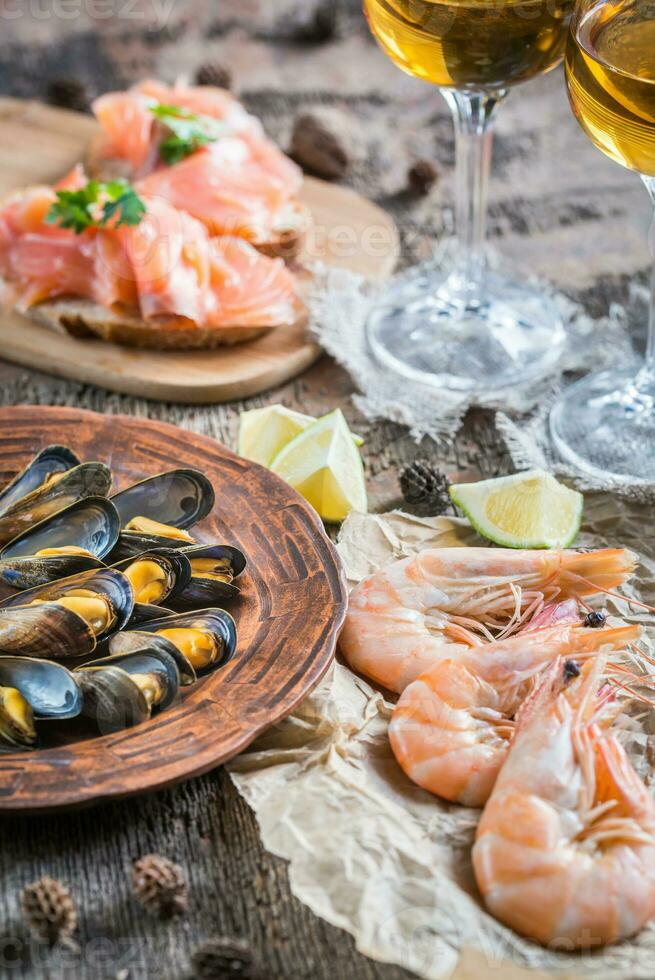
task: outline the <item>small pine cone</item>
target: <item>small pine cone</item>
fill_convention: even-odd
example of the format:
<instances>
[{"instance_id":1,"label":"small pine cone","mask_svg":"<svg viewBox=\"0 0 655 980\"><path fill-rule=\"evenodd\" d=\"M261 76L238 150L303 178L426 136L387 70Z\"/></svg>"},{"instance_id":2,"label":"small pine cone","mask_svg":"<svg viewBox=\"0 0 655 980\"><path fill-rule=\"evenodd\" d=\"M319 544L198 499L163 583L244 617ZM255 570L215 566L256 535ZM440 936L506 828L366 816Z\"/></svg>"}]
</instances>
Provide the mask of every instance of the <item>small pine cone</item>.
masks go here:
<instances>
[{"instance_id":1,"label":"small pine cone","mask_svg":"<svg viewBox=\"0 0 655 980\"><path fill-rule=\"evenodd\" d=\"M407 175L408 187L411 192L418 196L426 196L438 179L438 172L432 163L426 160L418 160L410 168Z\"/></svg>"},{"instance_id":2,"label":"small pine cone","mask_svg":"<svg viewBox=\"0 0 655 980\"><path fill-rule=\"evenodd\" d=\"M205 63L199 67L196 73L196 83L201 86L211 86L226 89L232 88L232 74L228 68L218 63Z\"/></svg>"},{"instance_id":3,"label":"small pine cone","mask_svg":"<svg viewBox=\"0 0 655 980\"><path fill-rule=\"evenodd\" d=\"M167 858L156 854L149 854L135 861L132 871L132 883L136 897L147 910L165 917L181 913L187 909L188 889L184 873L181 867Z\"/></svg>"},{"instance_id":4,"label":"small pine cone","mask_svg":"<svg viewBox=\"0 0 655 980\"><path fill-rule=\"evenodd\" d=\"M341 32L341 12L339 0L324 0L319 5L310 21L299 30L296 39L310 43L325 43L339 37Z\"/></svg>"},{"instance_id":5,"label":"small pine cone","mask_svg":"<svg viewBox=\"0 0 655 980\"><path fill-rule=\"evenodd\" d=\"M448 490L450 485L446 476L425 460L417 460L404 469L400 477L400 486L404 499L411 504L429 504L436 514L442 513L448 508L450 501Z\"/></svg>"},{"instance_id":6,"label":"small pine cone","mask_svg":"<svg viewBox=\"0 0 655 980\"><path fill-rule=\"evenodd\" d=\"M211 938L202 943L195 951L192 956L192 961L194 976L198 980L228 980L228 978L240 978L240 980L255 980L258 975L253 962L252 954L247 943L243 940L226 938Z\"/></svg>"},{"instance_id":7,"label":"small pine cone","mask_svg":"<svg viewBox=\"0 0 655 980\"><path fill-rule=\"evenodd\" d=\"M304 113L297 117L294 124L291 143L291 155L304 170L328 180L336 180L344 177L351 163L349 152L338 130L338 121L334 119L334 125L330 124L326 112L320 117L314 113Z\"/></svg>"},{"instance_id":8,"label":"small pine cone","mask_svg":"<svg viewBox=\"0 0 655 980\"><path fill-rule=\"evenodd\" d=\"M33 936L52 945L58 942L73 945L71 937L76 928L77 920L75 905L69 890L60 882L48 876L43 877L24 887L21 896L21 907L23 920Z\"/></svg>"},{"instance_id":9,"label":"small pine cone","mask_svg":"<svg viewBox=\"0 0 655 980\"><path fill-rule=\"evenodd\" d=\"M51 104L81 112L87 111L90 104L90 96L86 85L78 78L65 76L51 79L47 87L47 99Z\"/></svg>"}]
</instances>

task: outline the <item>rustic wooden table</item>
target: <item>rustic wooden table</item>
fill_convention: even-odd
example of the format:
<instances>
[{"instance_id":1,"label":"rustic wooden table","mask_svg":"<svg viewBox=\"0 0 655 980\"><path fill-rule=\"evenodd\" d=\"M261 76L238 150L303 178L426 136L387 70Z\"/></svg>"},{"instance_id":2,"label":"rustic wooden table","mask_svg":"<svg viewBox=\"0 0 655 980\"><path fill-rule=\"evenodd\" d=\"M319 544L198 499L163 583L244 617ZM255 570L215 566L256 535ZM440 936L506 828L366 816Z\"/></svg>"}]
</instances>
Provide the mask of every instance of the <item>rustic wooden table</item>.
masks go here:
<instances>
[{"instance_id":1,"label":"rustic wooden table","mask_svg":"<svg viewBox=\"0 0 655 980\"><path fill-rule=\"evenodd\" d=\"M254 819L222 769L164 794L67 816L2 822L0 838L0 975L27 977L132 978L181 978L189 975L190 952L202 939L219 933L249 938L266 978L401 978L406 972L361 958L349 936L325 924L291 896L285 864L263 851ZM323 0L327 12L340 8L336 37L321 37L314 27L319 0L135 0L70 0L49 4L34 1L6 6L1 16L0 92L42 98L52 77L74 75L84 80L92 95L149 74L171 79L211 60L231 68L236 90L285 146L295 113L318 106L335 106L353 119L361 136L349 182L393 213L402 231L405 263L427 256L433 243L451 224L453 136L445 106L435 91L400 74L380 53L367 34L357 0ZM551 278L598 316L616 302L631 308L637 346L643 341L643 316L630 284L646 284L648 207L640 182L596 153L575 125L567 104L560 71L516 91L499 115L491 195L491 235L526 267ZM384 510L399 504L397 471L418 452L404 429L386 422L371 424L360 417L349 399L354 389L346 373L325 357L300 379L249 403L200 408L150 403L47 377L0 362L0 402L70 405L168 420L234 445L238 415L243 408L280 401L315 415L341 405L355 429L366 437L364 455L372 507ZM24 884L45 872L70 883L80 910L81 959L57 958L29 945L19 917L18 894ZM130 895L129 870L134 858L154 850L182 863L191 881L191 907L188 916L164 924L143 914ZM510 465L488 413L472 412L453 446L420 448L451 473L492 476ZM428 198L414 199L404 191L407 164L418 156L435 160L440 170L439 184Z\"/></svg>"}]
</instances>

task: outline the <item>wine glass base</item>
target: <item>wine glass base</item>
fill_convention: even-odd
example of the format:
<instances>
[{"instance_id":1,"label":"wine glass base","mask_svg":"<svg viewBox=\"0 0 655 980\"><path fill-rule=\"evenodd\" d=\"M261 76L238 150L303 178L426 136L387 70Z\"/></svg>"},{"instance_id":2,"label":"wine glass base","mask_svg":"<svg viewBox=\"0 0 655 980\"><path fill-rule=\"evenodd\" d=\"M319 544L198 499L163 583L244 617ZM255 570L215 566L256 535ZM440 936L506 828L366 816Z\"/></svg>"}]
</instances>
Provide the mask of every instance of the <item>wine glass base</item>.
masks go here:
<instances>
[{"instance_id":1,"label":"wine glass base","mask_svg":"<svg viewBox=\"0 0 655 980\"><path fill-rule=\"evenodd\" d=\"M528 382L546 374L556 363L566 336L559 311L550 298L527 285L511 282L492 272L488 272L482 297L475 296L464 288L454 272L440 283L425 275L411 276L405 284L390 287L394 302L385 302L373 310L367 322L368 343L376 359L386 367L410 379L443 390L492 392Z\"/></svg>"},{"instance_id":2,"label":"wine glass base","mask_svg":"<svg viewBox=\"0 0 655 980\"><path fill-rule=\"evenodd\" d=\"M603 480L610 478L617 483L655 483L655 383L639 380L634 369L620 372L607 371L587 376L569 388L559 397L552 410L550 418L550 429L553 442L560 456L582 473Z\"/></svg>"}]
</instances>

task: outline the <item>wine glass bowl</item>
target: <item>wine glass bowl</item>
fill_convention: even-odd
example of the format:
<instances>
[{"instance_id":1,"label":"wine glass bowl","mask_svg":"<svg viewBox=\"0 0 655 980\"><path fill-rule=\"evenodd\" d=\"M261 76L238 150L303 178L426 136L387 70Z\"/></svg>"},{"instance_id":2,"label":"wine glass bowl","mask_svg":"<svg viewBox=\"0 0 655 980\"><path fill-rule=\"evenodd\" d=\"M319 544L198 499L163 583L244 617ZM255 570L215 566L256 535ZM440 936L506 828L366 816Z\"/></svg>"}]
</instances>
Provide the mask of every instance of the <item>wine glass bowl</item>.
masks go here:
<instances>
[{"instance_id":1,"label":"wine glass bowl","mask_svg":"<svg viewBox=\"0 0 655 980\"><path fill-rule=\"evenodd\" d=\"M485 242L487 188L491 157L492 121L509 88L555 67L561 61L574 0L363 0L370 29L387 55L405 72L439 86L453 116L456 136L456 217L457 245L452 262L429 268L404 285L397 282L372 312L367 323L367 339L377 360L395 372L438 389L489 392L524 384L546 373L557 360L565 337L558 305L528 282L528 277L490 269Z\"/></svg>"},{"instance_id":2,"label":"wine glass bowl","mask_svg":"<svg viewBox=\"0 0 655 980\"><path fill-rule=\"evenodd\" d=\"M566 75L570 102L578 122L594 144L612 160L640 174L655 205L655 2L651 0L584 0L576 10L566 51ZM561 457L582 472L601 480L610 477L616 484L655 482L655 264L653 269L646 358L640 370L610 370L588 376L566 390L555 403L550 418L551 437Z\"/></svg>"}]
</instances>

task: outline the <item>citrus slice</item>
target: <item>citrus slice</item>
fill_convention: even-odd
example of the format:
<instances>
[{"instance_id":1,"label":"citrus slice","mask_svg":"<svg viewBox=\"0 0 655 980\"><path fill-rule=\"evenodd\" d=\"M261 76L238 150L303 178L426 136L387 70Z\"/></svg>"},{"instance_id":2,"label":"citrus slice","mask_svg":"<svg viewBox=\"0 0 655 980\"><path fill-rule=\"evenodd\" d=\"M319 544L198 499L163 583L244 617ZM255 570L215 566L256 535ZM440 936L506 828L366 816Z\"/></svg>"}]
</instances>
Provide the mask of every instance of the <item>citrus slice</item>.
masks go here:
<instances>
[{"instance_id":1,"label":"citrus slice","mask_svg":"<svg viewBox=\"0 0 655 980\"><path fill-rule=\"evenodd\" d=\"M330 522L342 521L351 510L367 512L367 500L363 465L342 411L338 409L313 422L280 451L271 464L271 469L297 490L317 511L324 520Z\"/></svg>"},{"instance_id":2,"label":"citrus slice","mask_svg":"<svg viewBox=\"0 0 655 980\"><path fill-rule=\"evenodd\" d=\"M477 532L494 543L505 547L530 549L561 548L570 546L579 531L584 503L583 495L564 486L548 473L541 470L532 470L509 476L475 483L450 486L450 495L455 504L462 509Z\"/></svg>"},{"instance_id":3,"label":"citrus slice","mask_svg":"<svg viewBox=\"0 0 655 980\"><path fill-rule=\"evenodd\" d=\"M240 417L237 453L242 456L268 467L279 452L286 445L298 434L303 431L316 420L313 416L294 411L281 404L243 412ZM363 445L363 438L353 434L352 438L357 446Z\"/></svg>"},{"instance_id":4,"label":"citrus slice","mask_svg":"<svg viewBox=\"0 0 655 980\"><path fill-rule=\"evenodd\" d=\"M292 410L278 404L241 413L238 442L238 454L266 466L270 466L271 462L284 446L316 420L312 417Z\"/></svg>"}]
</instances>

